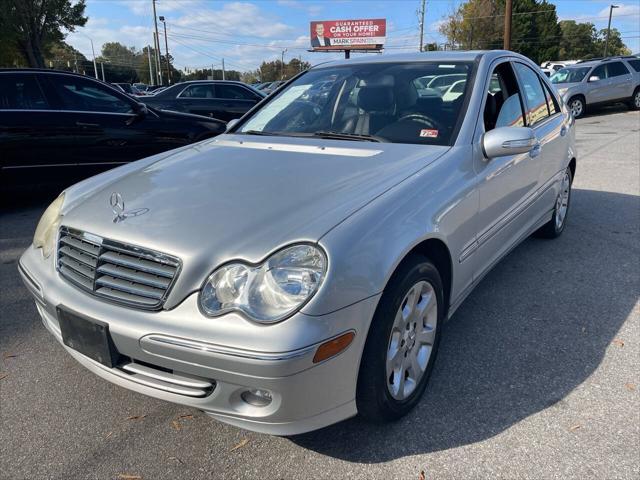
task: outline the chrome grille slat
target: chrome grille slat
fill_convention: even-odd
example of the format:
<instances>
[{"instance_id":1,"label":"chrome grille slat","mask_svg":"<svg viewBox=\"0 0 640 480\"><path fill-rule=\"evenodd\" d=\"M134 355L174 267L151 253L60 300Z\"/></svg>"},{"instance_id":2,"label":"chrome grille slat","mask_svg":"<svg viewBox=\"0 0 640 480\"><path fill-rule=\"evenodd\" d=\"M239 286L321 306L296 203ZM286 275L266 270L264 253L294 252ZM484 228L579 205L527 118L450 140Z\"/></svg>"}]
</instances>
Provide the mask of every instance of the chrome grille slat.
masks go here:
<instances>
[{"instance_id":1,"label":"chrome grille slat","mask_svg":"<svg viewBox=\"0 0 640 480\"><path fill-rule=\"evenodd\" d=\"M159 252L132 245L123 244L88 233L61 226L59 236L57 254L57 268L61 275L75 285L96 295L114 302L145 309L161 309L164 302L178 274L181 264L179 259Z\"/></svg>"},{"instance_id":2,"label":"chrome grille slat","mask_svg":"<svg viewBox=\"0 0 640 480\"><path fill-rule=\"evenodd\" d=\"M170 279L154 275L113 264L104 264L98 267L98 273L103 273L112 277L114 277L132 281L157 288L166 289L170 284Z\"/></svg>"}]
</instances>

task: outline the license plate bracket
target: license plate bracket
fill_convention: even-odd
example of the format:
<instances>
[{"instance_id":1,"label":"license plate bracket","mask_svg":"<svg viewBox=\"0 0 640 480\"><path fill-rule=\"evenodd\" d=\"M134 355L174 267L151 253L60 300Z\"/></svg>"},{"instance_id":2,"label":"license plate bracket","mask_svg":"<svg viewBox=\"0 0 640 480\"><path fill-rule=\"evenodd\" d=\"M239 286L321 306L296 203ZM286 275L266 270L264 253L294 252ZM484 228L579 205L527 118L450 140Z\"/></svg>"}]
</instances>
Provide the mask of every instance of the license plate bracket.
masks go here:
<instances>
[{"instance_id":1,"label":"license plate bracket","mask_svg":"<svg viewBox=\"0 0 640 480\"><path fill-rule=\"evenodd\" d=\"M112 369L117 363L120 355L117 350L109 333L109 326L107 323L92 319L87 318L65 308L57 307L57 316L64 344L78 352Z\"/></svg>"}]
</instances>

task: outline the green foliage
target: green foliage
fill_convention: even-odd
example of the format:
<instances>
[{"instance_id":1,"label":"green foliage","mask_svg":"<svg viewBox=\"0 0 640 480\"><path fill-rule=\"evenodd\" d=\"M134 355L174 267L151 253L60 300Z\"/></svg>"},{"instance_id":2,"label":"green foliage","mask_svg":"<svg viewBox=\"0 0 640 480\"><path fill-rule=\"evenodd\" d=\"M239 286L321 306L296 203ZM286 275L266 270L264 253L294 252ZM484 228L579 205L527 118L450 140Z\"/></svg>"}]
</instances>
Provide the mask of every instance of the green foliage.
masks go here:
<instances>
[{"instance_id":1,"label":"green foliage","mask_svg":"<svg viewBox=\"0 0 640 480\"><path fill-rule=\"evenodd\" d=\"M223 80L222 69L193 69L186 72L183 79L187 81L194 80ZM235 70L225 70L225 74L224 78L227 80L231 80L238 81L241 77L241 73Z\"/></svg>"},{"instance_id":2,"label":"green foliage","mask_svg":"<svg viewBox=\"0 0 640 480\"><path fill-rule=\"evenodd\" d=\"M513 0L513 8L511 38L511 49L524 55L538 63L547 60L581 59L603 56L606 30L597 31L592 23L578 23L574 21L558 21L555 6L546 0ZM455 48L468 49L498 49L503 48L505 0L467 0L445 18L439 30ZM617 55L629 53L617 30L612 29L609 47L609 55Z\"/></svg>"},{"instance_id":3,"label":"green foliage","mask_svg":"<svg viewBox=\"0 0 640 480\"><path fill-rule=\"evenodd\" d=\"M6 62L6 58L17 60L22 59L32 67L45 67L45 55L50 54L51 47L62 42L65 36L64 32L74 31L77 26L83 26L88 18L84 16L85 0L80 0L74 4L69 0L0 0L0 30L4 53L1 58Z\"/></svg>"},{"instance_id":4,"label":"green foliage","mask_svg":"<svg viewBox=\"0 0 640 480\"><path fill-rule=\"evenodd\" d=\"M251 76L255 81L266 82L270 82L278 80L286 80L291 78L301 72L310 68L310 63L303 61L301 61L297 58L293 58L288 62L283 63L279 60L271 61L267 62L263 61L260 67L256 70L252 72L247 72L247 76Z\"/></svg>"}]
</instances>

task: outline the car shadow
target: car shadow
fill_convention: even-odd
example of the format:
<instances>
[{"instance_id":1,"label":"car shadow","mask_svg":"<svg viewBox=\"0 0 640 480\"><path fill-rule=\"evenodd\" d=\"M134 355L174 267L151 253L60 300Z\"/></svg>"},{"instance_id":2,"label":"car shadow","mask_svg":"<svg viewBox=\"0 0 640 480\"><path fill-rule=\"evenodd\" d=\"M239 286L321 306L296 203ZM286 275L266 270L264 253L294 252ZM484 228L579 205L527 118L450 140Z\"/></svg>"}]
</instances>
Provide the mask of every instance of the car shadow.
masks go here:
<instances>
[{"instance_id":1,"label":"car shadow","mask_svg":"<svg viewBox=\"0 0 640 480\"><path fill-rule=\"evenodd\" d=\"M598 117L622 113L626 112L631 111L628 105L624 103L615 103L617 104L598 106L588 106L587 110L581 119L585 119Z\"/></svg>"},{"instance_id":2,"label":"car shadow","mask_svg":"<svg viewBox=\"0 0 640 480\"><path fill-rule=\"evenodd\" d=\"M490 272L445 326L440 350L427 391L421 402L409 415L392 424L372 425L357 417L321 430L288 438L295 444L319 453L353 462L374 463L467 445L493 437L524 419L545 409L565 408L563 399L590 376L602 361L606 350L638 300L640 289L636 258L640 257L638 216L640 197L600 191L574 189L570 216L563 236L553 241L529 238Z\"/></svg>"}]
</instances>

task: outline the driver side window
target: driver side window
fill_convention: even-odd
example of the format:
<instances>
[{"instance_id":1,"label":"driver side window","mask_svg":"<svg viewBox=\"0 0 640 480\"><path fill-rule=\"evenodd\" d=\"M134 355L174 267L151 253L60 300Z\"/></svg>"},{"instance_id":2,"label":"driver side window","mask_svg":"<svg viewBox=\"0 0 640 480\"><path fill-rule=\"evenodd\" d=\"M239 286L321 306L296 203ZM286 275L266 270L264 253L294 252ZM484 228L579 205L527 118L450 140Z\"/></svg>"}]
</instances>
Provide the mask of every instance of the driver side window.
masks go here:
<instances>
[{"instance_id":1,"label":"driver side window","mask_svg":"<svg viewBox=\"0 0 640 480\"><path fill-rule=\"evenodd\" d=\"M487 90L485 107L483 112L485 133L495 128L510 126L515 126L520 127L525 125L522 98L511 64L508 61L497 66L494 70L491 77L488 92Z\"/></svg>"}]
</instances>

